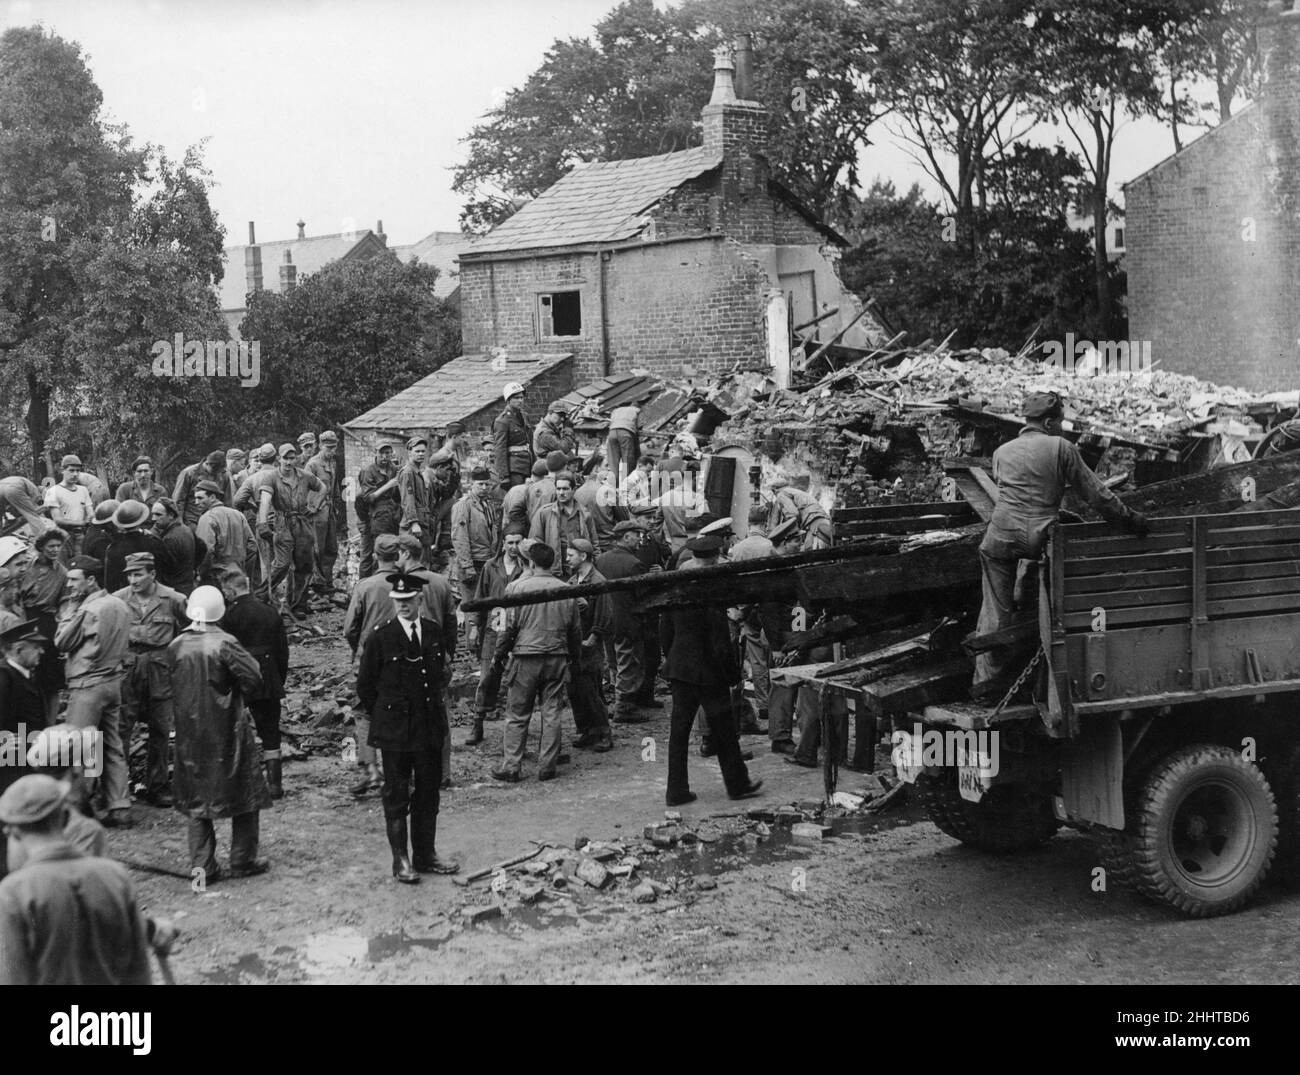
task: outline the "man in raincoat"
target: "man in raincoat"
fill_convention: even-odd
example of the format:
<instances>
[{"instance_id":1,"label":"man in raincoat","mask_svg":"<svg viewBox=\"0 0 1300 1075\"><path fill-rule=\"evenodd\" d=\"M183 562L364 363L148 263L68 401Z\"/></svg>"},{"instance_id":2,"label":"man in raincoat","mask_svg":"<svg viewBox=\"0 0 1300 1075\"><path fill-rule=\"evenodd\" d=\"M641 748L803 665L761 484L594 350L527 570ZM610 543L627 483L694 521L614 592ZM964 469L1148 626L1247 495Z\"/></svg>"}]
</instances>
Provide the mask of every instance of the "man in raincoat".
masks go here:
<instances>
[{"instance_id":1,"label":"man in raincoat","mask_svg":"<svg viewBox=\"0 0 1300 1075\"><path fill-rule=\"evenodd\" d=\"M219 589L203 585L195 590L185 611L192 623L167 647L173 694L176 731L173 788L176 809L189 817L189 848L193 875L209 883L223 876L217 864L214 818L233 820L229 876L242 877L266 872L270 864L257 858L260 810L272 805L262 766L261 752L244 699L257 693L264 684L257 660L235 639L217 626L227 610Z\"/></svg>"}]
</instances>

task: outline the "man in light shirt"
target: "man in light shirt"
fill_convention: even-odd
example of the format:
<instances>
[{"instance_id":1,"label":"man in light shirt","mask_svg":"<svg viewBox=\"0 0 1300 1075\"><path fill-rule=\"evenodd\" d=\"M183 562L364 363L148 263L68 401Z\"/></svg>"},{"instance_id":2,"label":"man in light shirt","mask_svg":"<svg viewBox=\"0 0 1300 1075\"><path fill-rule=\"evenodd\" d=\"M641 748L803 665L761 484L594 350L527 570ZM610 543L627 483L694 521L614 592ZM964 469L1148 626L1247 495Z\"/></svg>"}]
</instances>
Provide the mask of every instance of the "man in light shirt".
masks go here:
<instances>
[{"instance_id":1,"label":"man in light shirt","mask_svg":"<svg viewBox=\"0 0 1300 1075\"><path fill-rule=\"evenodd\" d=\"M63 561L66 565L81 552L86 530L93 517L94 505L89 489L78 480L83 466L78 456L69 454L64 456L61 462L61 481L47 489L42 509L57 526L69 535L62 552Z\"/></svg>"}]
</instances>

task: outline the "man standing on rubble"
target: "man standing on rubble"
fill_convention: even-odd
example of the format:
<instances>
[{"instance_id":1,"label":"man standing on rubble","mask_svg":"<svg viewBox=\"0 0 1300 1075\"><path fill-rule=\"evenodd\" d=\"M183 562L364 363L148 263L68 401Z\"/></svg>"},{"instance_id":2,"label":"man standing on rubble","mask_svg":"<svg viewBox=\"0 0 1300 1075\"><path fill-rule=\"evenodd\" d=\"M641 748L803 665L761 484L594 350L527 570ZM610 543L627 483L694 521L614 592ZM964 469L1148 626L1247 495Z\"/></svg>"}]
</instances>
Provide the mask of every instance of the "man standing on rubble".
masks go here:
<instances>
[{"instance_id":1,"label":"man standing on rubble","mask_svg":"<svg viewBox=\"0 0 1300 1075\"><path fill-rule=\"evenodd\" d=\"M801 537L800 551L812 551L830 547L833 542L833 532L830 517L820 503L807 492L790 485L789 478L778 476L772 480L770 488L774 495L768 518L769 531L775 531L792 518Z\"/></svg>"},{"instance_id":2,"label":"man standing on rubble","mask_svg":"<svg viewBox=\"0 0 1300 1075\"><path fill-rule=\"evenodd\" d=\"M494 454L496 475L503 488L523 483L527 478L534 460L528 423L521 407L525 392L523 385L518 383L509 383L502 389L506 406L493 424Z\"/></svg>"},{"instance_id":3,"label":"man standing on rubble","mask_svg":"<svg viewBox=\"0 0 1300 1075\"><path fill-rule=\"evenodd\" d=\"M637 466L639 451L640 421L640 410L634 403L617 406L611 411L608 435L606 464L613 474L616 485L621 485Z\"/></svg>"},{"instance_id":4,"label":"man standing on rubble","mask_svg":"<svg viewBox=\"0 0 1300 1075\"><path fill-rule=\"evenodd\" d=\"M1024 412L1026 423L1016 438L999 447L993 454L992 469L998 488L998 499L980 547L983 599L976 634L989 634L1011 625L1014 617L1014 590L1019 560L1038 560L1049 528L1056 522L1066 487L1072 488L1108 520L1142 538L1150 529L1145 516L1126 507L1085 464L1076 446L1060 435L1065 406L1056 392L1035 392L1026 399ZM1010 687L1005 651L993 650L978 654L971 698L989 702L1001 696Z\"/></svg>"}]
</instances>

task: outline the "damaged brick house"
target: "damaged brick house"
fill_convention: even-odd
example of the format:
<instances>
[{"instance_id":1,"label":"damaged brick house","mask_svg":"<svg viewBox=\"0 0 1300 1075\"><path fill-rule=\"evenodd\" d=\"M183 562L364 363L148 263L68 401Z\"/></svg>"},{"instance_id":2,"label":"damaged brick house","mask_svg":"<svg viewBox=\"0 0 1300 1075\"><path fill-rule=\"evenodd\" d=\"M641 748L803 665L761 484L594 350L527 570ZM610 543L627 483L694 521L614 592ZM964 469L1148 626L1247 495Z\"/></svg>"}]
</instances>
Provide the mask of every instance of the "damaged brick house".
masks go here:
<instances>
[{"instance_id":1,"label":"damaged brick house","mask_svg":"<svg viewBox=\"0 0 1300 1075\"><path fill-rule=\"evenodd\" d=\"M1266 84L1260 97L1227 120L1125 186L1130 337L1150 343L1152 358L1161 368L1256 390L1295 389L1300 371L1300 109L1300 12L1288 11L1263 18L1257 28L1257 42Z\"/></svg>"},{"instance_id":2,"label":"damaged brick house","mask_svg":"<svg viewBox=\"0 0 1300 1075\"><path fill-rule=\"evenodd\" d=\"M703 146L646 158L582 164L460 256L463 343L466 354L492 351L573 353L575 385L636 368L675 380L687 372L708 376L734 368L773 369L779 380L788 372L790 328L838 306L839 311L817 326L826 338L851 321L863 305L840 284L834 264L846 241L803 206L772 175L764 152L768 114L758 103L742 99L748 89L747 52L742 55L738 98L731 51L716 51L713 96L703 110ZM847 344L863 346L876 339L880 330L867 316L844 337Z\"/></svg>"}]
</instances>

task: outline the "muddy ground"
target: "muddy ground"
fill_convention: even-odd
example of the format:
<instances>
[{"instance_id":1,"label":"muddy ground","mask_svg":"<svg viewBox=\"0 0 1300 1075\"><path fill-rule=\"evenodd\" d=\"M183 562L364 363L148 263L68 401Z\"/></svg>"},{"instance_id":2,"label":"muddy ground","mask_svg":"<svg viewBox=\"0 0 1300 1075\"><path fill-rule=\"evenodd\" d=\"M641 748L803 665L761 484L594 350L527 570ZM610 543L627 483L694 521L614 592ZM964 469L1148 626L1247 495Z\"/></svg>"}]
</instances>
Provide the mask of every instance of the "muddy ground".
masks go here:
<instances>
[{"instance_id":1,"label":"muddy ground","mask_svg":"<svg viewBox=\"0 0 1300 1075\"><path fill-rule=\"evenodd\" d=\"M744 820L743 810L820 802L823 777L771 754L765 737L743 738L764 795L740 804L727 800L715 763L691 754L691 782L700 799L682 810L684 831L698 833L699 843L643 851L643 827L663 821L668 725L666 707L647 724L615 727L616 749L600 756L575 749L557 781L539 784L532 752L519 785L500 785L487 775L500 750L502 723L489 723L486 743L463 748L470 711L461 703L454 716L453 789L443 793L438 851L461 861L465 872L532 851L539 840L572 849L577 836L621 848L642 861L633 879L651 878L661 887L655 903L636 903L622 878L598 892L577 881L560 888L516 870L499 896L488 878L463 888L448 877L427 876L415 887L393 881L378 795L358 801L348 792L358 770L344 762L338 743L349 729L286 723L312 753L285 765L286 796L262 815L262 854L273 863L269 874L194 891L187 880L184 819L173 811L136 805L137 828L110 833L111 853L131 863L146 913L171 916L183 931L170 965L180 984L593 982L1024 983L1280 983L1300 980L1300 950L1293 938L1300 897L1269 887L1254 907L1229 918L1189 922L1124 890L1092 891L1096 855L1088 839L1066 831L1037 852L1000 860L965 848L938 831L910 805L835 822L835 834L817 844L795 841L786 826ZM300 690L348 664L337 612L313 617L326 635L293 647L293 686ZM471 924L466 908L502 908L501 916ZM854 792L865 778L842 771L840 788ZM535 903L518 899L521 883L543 889ZM222 856L228 851L229 824L218 823ZM655 740L654 760L643 760L645 736Z\"/></svg>"}]
</instances>

